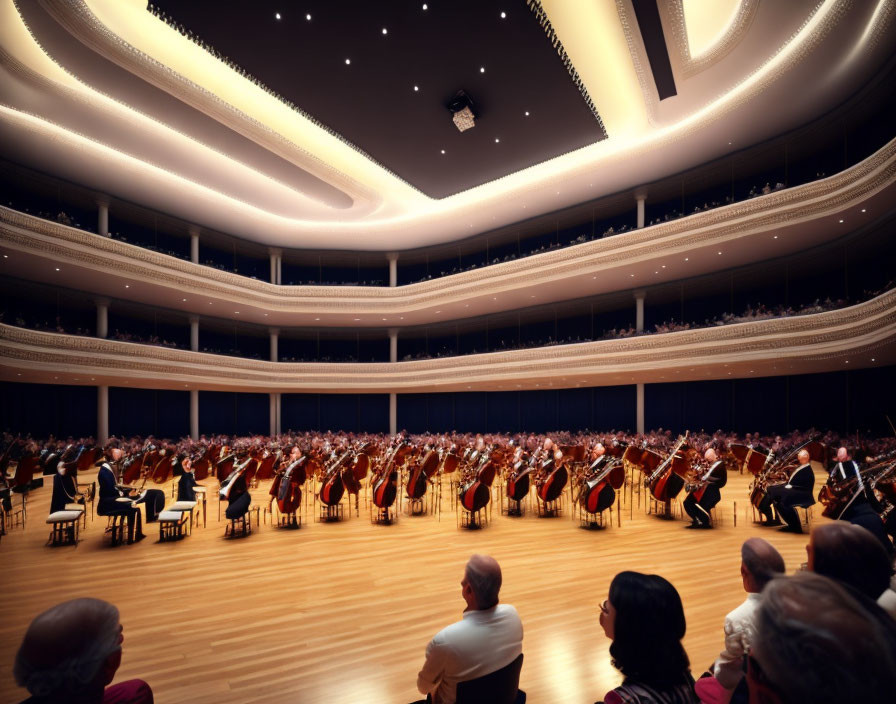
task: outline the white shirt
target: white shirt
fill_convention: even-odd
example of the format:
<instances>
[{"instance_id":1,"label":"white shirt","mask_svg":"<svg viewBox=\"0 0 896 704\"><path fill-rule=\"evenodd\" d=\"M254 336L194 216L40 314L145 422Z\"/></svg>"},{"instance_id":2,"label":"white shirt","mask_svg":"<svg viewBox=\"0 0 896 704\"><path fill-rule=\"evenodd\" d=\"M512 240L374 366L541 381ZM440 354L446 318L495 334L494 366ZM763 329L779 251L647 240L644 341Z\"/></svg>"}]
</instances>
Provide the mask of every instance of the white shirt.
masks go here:
<instances>
[{"instance_id":1,"label":"white shirt","mask_svg":"<svg viewBox=\"0 0 896 704\"><path fill-rule=\"evenodd\" d=\"M877 604L892 617L896 620L896 591L891 587L884 591L878 599Z\"/></svg>"},{"instance_id":2,"label":"white shirt","mask_svg":"<svg viewBox=\"0 0 896 704\"><path fill-rule=\"evenodd\" d=\"M719 656L713 666L713 674L722 686L727 689L732 690L737 686L743 674L743 657L750 649L755 633L755 616L761 602L760 593L748 593L747 598L743 603L726 616L724 627L725 637L725 649Z\"/></svg>"},{"instance_id":3,"label":"white shirt","mask_svg":"<svg viewBox=\"0 0 896 704\"><path fill-rule=\"evenodd\" d=\"M436 634L426 649L426 660L418 676L417 685L419 691L424 694L432 694L434 704L453 704L456 699L456 686L458 682L470 680L489 674L511 664L522 652L523 627L516 609L509 604L499 604L490 609L465 612L462 620L446 627Z\"/></svg>"}]
</instances>

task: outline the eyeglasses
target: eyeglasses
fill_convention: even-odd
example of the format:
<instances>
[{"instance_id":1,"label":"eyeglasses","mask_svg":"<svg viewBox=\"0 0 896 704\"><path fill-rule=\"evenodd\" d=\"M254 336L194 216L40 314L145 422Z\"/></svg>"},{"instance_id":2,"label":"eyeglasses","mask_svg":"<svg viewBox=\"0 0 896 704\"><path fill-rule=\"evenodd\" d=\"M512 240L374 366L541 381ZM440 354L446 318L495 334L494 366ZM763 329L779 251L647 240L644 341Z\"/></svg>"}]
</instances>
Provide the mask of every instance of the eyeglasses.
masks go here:
<instances>
[{"instance_id":1,"label":"eyeglasses","mask_svg":"<svg viewBox=\"0 0 896 704\"><path fill-rule=\"evenodd\" d=\"M607 615L609 614L609 600L607 599L599 605L599 608L602 614Z\"/></svg>"}]
</instances>

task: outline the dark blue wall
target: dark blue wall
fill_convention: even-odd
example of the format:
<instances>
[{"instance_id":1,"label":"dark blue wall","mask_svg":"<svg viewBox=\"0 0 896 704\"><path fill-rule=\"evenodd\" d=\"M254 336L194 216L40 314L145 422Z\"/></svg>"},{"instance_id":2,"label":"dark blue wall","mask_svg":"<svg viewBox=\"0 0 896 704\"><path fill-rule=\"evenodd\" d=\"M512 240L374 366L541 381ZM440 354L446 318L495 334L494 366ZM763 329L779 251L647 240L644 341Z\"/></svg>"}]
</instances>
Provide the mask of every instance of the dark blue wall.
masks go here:
<instances>
[{"instance_id":1,"label":"dark blue wall","mask_svg":"<svg viewBox=\"0 0 896 704\"><path fill-rule=\"evenodd\" d=\"M388 416L389 410L389 398L387 394L293 394L283 393L281 397L281 427L283 431L334 430L357 432L388 433L389 428Z\"/></svg>"},{"instance_id":2,"label":"dark blue wall","mask_svg":"<svg viewBox=\"0 0 896 704\"><path fill-rule=\"evenodd\" d=\"M40 439L52 434L58 437L85 437L94 435L96 431L97 409L97 391L95 387L83 386L50 385L2 382L0 386L2 397L0 404L0 423L3 429L16 433L29 434Z\"/></svg>"},{"instance_id":3,"label":"dark blue wall","mask_svg":"<svg viewBox=\"0 0 896 704\"><path fill-rule=\"evenodd\" d=\"M189 436L189 391L181 391L125 388L112 386L109 390L109 430L111 435L124 436L140 435L145 436L152 434L157 437L174 439Z\"/></svg>"}]
</instances>

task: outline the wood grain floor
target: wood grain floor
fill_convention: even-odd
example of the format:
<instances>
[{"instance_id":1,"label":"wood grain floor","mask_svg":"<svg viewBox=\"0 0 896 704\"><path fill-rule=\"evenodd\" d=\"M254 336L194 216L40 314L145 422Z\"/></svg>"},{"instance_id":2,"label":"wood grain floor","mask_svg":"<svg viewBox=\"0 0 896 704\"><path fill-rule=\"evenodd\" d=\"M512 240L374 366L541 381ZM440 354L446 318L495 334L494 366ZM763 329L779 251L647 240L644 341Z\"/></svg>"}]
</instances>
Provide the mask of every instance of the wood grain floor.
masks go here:
<instances>
[{"instance_id":1,"label":"wood grain floor","mask_svg":"<svg viewBox=\"0 0 896 704\"><path fill-rule=\"evenodd\" d=\"M361 515L339 523L316 523L308 513L300 531L287 531L264 524L246 539L224 540L224 523L216 521L216 501L209 500L209 524L181 542L157 544L158 526L148 525L149 540L113 549L103 539L104 518L89 522L78 547L44 548L50 484L29 496L27 529L14 528L0 544L0 701L16 702L27 695L12 682L11 664L25 628L35 614L65 599L88 595L109 600L119 607L125 635L123 663L116 680L142 676L153 686L157 702L409 702L417 698L415 682L427 642L438 629L460 618L463 607L459 584L466 559L475 551L495 556L504 570L502 601L516 605L523 619L525 662L520 682L531 702L583 704L595 701L619 682L597 616L612 577L623 568L663 574L682 594L689 628L684 642L696 674L706 668L721 648L723 616L744 599L739 573L739 546L748 536L765 536L781 551L791 572L804 561L807 538L753 525L747 499L748 476L731 475L720 505L722 525L711 531L687 531L682 520L666 521L645 514L643 506L623 506L622 525L588 532L567 516L551 519L493 515L491 525L478 532L458 529L454 513L401 518L392 526L371 525L362 502ZM266 503L267 485L252 491L256 503Z\"/></svg>"}]
</instances>

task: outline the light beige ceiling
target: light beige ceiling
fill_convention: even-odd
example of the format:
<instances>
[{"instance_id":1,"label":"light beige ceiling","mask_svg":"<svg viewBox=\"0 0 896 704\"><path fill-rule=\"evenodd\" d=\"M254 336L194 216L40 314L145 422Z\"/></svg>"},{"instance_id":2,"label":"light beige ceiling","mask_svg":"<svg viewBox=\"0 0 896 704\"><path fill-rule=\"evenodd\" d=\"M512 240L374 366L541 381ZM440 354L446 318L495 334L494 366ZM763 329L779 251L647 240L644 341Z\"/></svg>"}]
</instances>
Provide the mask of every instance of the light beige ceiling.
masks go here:
<instances>
[{"instance_id":1,"label":"light beige ceiling","mask_svg":"<svg viewBox=\"0 0 896 704\"><path fill-rule=\"evenodd\" d=\"M209 125L196 135L130 104L107 97L101 77L89 85L52 59L28 29L21 10L23 0L0 0L0 130L4 157L208 227L267 244L293 247L390 251L450 241L606 194L630 189L776 135L835 107L873 75L894 49L894 0L859 2L841 0L734 3L729 26L718 28L719 39L694 56L688 46L689 31L681 2L659 3L679 95L658 104L629 0L577 3L543 0L543 8L604 121L609 139L440 201L426 197L342 141L301 116L146 12L144 0L40 0L40 6L67 36L126 71L107 80L125 81L136 90L147 83L162 89L187 106L196 126Z\"/></svg>"}]
</instances>

